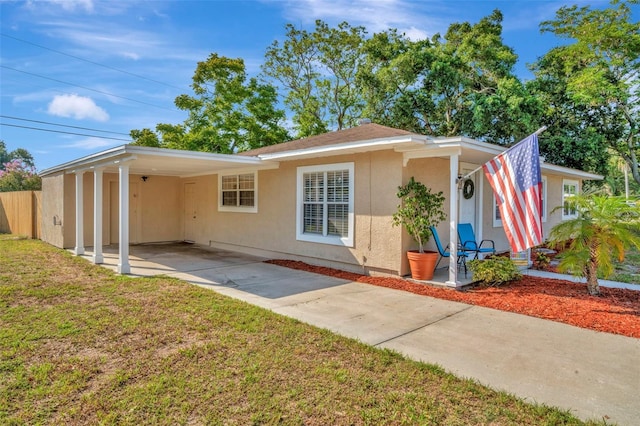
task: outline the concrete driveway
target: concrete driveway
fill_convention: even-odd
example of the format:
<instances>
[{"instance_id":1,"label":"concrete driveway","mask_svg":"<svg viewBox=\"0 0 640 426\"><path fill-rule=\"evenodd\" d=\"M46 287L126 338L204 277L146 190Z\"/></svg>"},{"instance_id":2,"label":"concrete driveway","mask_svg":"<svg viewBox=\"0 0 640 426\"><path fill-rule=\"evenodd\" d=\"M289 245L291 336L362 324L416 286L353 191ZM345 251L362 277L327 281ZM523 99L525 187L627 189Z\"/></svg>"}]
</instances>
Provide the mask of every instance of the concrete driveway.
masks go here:
<instances>
[{"instance_id":1,"label":"concrete driveway","mask_svg":"<svg viewBox=\"0 0 640 426\"><path fill-rule=\"evenodd\" d=\"M560 407L583 419L602 419L622 425L637 425L640 418L640 339L597 332L536 318L422 296L400 291L290 269L264 263L262 258L189 244L131 246L132 275L146 276L161 274L179 278L192 283L302 321L378 347L393 349L414 359L439 365L458 376L472 378L495 389L504 390L528 401ZM118 249L105 250L105 266L115 269Z\"/></svg>"}]
</instances>

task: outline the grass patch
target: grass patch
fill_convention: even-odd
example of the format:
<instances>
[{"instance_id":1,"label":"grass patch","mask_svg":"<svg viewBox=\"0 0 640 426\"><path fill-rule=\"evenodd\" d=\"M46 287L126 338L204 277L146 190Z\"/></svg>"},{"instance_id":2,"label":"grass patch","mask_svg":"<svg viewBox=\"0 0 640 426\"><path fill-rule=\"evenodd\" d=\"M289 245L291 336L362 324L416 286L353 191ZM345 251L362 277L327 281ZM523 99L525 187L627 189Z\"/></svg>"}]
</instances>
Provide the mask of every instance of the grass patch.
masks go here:
<instances>
[{"instance_id":1,"label":"grass patch","mask_svg":"<svg viewBox=\"0 0 640 426\"><path fill-rule=\"evenodd\" d=\"M606 279L621 282L640 285L640 251L634 248L626 252L624 262L615 262L615 269L613 274Z\"/></svg>"},{"instance_id":2,"label":"grass patch","mask_svg":"<svg viewBox=\"0 0 640 426\"><path fill-rule=\"evenodd\" d=\"M0 235L0 424L95 424L344 424L583 424L566 412L540 405L531 405L516 398L455 377L434 366L409 360L394 352L376 349L207 290L171 278L131 278L119 276L36 240L15 240Z\"/></svg>"}]
</instances>

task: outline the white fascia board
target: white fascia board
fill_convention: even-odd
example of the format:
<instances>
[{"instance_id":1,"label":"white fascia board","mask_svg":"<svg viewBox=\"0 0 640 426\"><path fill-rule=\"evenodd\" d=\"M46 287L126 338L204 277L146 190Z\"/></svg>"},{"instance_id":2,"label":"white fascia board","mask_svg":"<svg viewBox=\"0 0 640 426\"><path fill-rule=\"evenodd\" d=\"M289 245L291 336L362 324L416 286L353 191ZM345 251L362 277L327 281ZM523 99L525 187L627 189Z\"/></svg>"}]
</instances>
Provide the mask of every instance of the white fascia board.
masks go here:
<instances>
[{"instance_id":1,"label":"white fascia board","mask_svg":"<svg viewBox=\"0 0 640 426\"><path fill-rule=\"evenodd\" d=\"M126 145L125 146L127 153L138 154L161 157L170 157L184 159L191 159L204 160L209 159L241 164L246 164L257 165L263 163L258 157L243 156L232 154L225 154L182 150Z\"/></svg>"},{"instance_id":2,"label":"white fascia board","mask_svg":"<svg viewBox=\"0 0 640 426\"><path fill-rule=\"evenodd\" d=\"M567 177L571 177L586 180L602 180L604 177L600 175L566 167L562 166L559 166L547 163L541 162L541 171L560 175Z\"/></svg>"},{"instance_id":3,"label":"white fascia board","mask_svg":"<svg viewBox=\"0 0 640 426\"><path fill-rule=\"evenodd\" d=\"M119 156L114 159L106 160L102 160L98 162L84 164L84 165L65 169L65 174L72 174L81 172L85 172L90 170L103 169L108 166L117 165L127 162L133 161L137 159L137 156L133 155L126 156Z\"/></svg>"},{"instance_id":4,"label":"white fascia board","mask_svg":"<svg viewBox=\"0 0 640 426\"><path fill-rule=\"evenodd\" d=\"M541 169L548 172L589 180L602 180L604 176L566 167L552 164L541 161ZM462 138L464 141L464 145L470 149L473 149L477 151L481 151L496 156L507 150L509 147L478 141L466 138Z\"/></svg>"},{"instance_id":5,"label":"white fascia board","mask_svg":"<svg viewBox=\"0 0 640 426\"><path fill-rule=\"evenodd\" d=\"M509 148L504 146L478 141L473 139L466 138L462 138L461 144L466 148L477 151L493 155L498 155Z\"/></svg>"},{"instance_id":6,"label":"white fascia board","mask_svg":"<svg viewBox=\"0 0 640 426\"><path fill-rule=\"evenodd\" d=\"M40 176L44 176L72 168L80 169L89 167L88 165L92 163L109 159L126 153L126 149L127 145L122 145L117 147L104 151L93 154L52 167L44 170L39 173Z\"/></svg>"},{"instance_id":7,"label":"white fascia board","mask_svg":"<svg viewBox=\"0 0 640 426\"><path fill-rule=\"evenodd\" d=\"M461 154L461 148L455 145L451 146L435 147L432 145L421 149L411 150L402 152L403 158L403 166L406 167L409 160L414 159L426 158L441 157L450 157Z\"/></svg>"},{"instance_id":8,"label":"white fascia board","mask_svg":"<svg viewBox=\"0 0 640 426\"><path fill-rule=\"evenodd\" d=\"M360 150L364 151L385 149L383 148L400 144L418 143L416 144L424 144L431 139L429 137L417 135L405 135L391 138L384 138L369 140L344 143L325 146L294 150L270 154L264 154L257 156L263 160L293 160L301 157L314 156L325 154L330 154L339 155L341 151Z\"/></svg>"},{"instance_id":9,"label":"white fascia board","mask_svg":"<svg viewBox=\"0 0 640 426\"><path fill-rule=\"evenodd\" d=\"M171 157L185 159L193 159L204 160L208 159L222 161L243 166L258 166L264 163L260 158L243 156L228 154L221 154L179 150L149 147L129 145L122 145L116 147L58 165L44 170L39 173L40 177L62 171L67 171L71 169L75 171L85 170L95 167L101 167L114 164L118 157L128 154L133 155L144 156Z\"/></svg>"}]
</instances>

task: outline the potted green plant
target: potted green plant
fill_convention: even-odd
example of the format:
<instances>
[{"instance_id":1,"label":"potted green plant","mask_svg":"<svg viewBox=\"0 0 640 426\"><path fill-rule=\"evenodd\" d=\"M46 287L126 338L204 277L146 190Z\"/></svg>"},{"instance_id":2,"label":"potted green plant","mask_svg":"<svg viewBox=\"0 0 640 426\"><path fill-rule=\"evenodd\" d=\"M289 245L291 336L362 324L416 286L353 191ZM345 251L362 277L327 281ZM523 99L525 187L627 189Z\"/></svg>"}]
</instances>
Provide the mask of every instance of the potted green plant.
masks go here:
<instances>
[{"instance_id":1,"label":"potted green plant","mask_svg":"<svg viewBox=\"0 0 640 426\"><path fill-rule=\"evenodd\" d=\"M418 250L407 251L412 277L418 280L432 280L438 257L438 252L425 251L424 247L431 237L430 226L436 226L447 218L443 210L445 198L442 192L434 193L422 183L411 177L406 185L398 187L397 197L402 200L392 218L394 226L404 226L408 233L418 244Z\"/></svg>"}]
</instances>

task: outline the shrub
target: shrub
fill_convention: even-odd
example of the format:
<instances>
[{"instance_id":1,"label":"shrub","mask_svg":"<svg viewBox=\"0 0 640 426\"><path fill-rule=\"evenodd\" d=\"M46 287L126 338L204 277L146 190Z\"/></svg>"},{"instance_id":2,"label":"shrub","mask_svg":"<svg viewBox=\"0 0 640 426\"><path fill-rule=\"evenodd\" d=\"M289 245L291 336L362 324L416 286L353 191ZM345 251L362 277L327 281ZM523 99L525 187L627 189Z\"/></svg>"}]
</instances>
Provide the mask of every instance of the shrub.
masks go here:
<instances>
[{"instance_id":1,"label":"shrub","mask_svg":"<svg viewBox=\"0 0 640 426\"><path fill-rule=\"evenodd\" d=\"M467 263L474 275L474 279L485 285L492 286L498 286L507 282L520 279L522 275L515 263L509 258L501 256L496 256L481 260L472 260Z\"/></svg>"},{"instance_id":2,"label":"shrub","mask_svg":"<svg viewBox=\"0 0 640 426\"><path fill-rule=\"evenodd\" d=\"M551 260L551 259L548 255L541 251L535 251L533 257L533 268L535 269L542 270L546 270L550 264Z\"/></svg>"}]
</instances>

